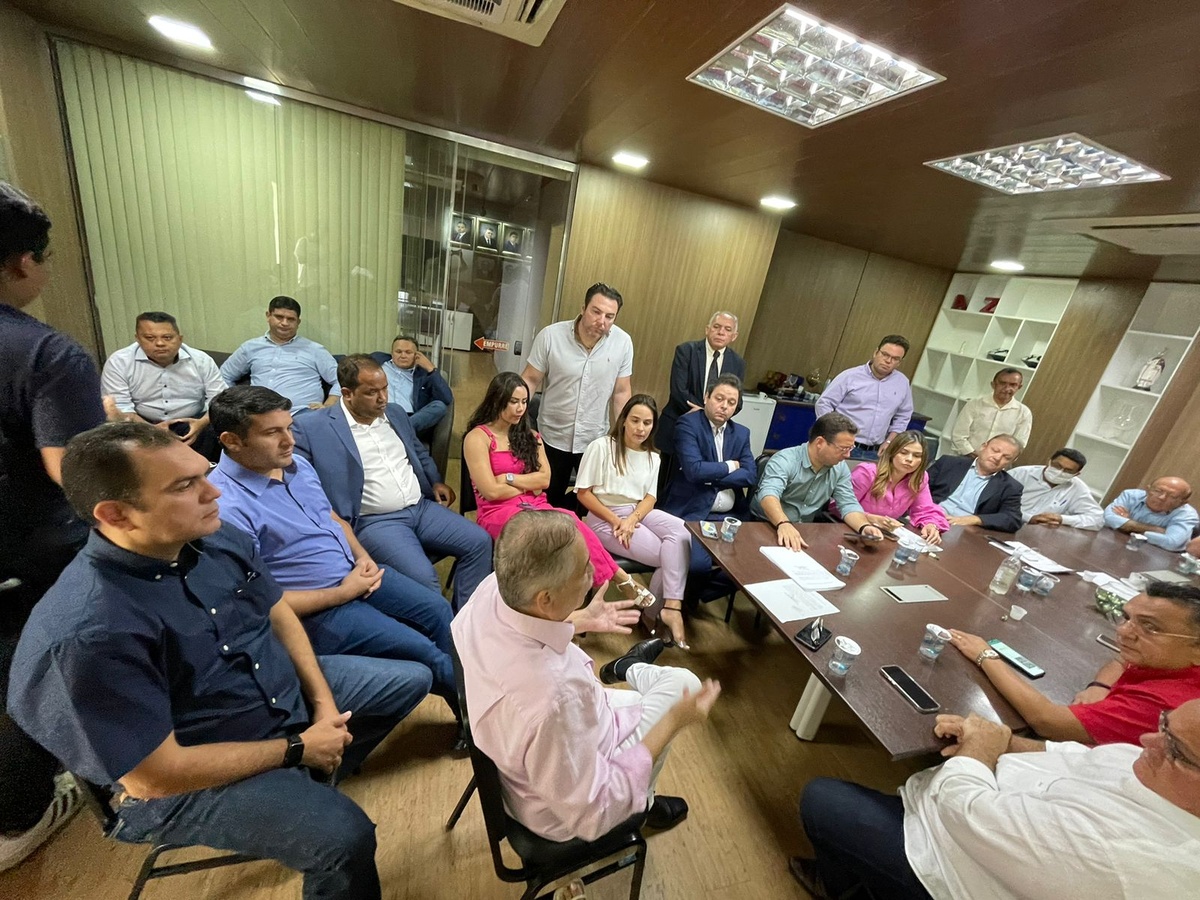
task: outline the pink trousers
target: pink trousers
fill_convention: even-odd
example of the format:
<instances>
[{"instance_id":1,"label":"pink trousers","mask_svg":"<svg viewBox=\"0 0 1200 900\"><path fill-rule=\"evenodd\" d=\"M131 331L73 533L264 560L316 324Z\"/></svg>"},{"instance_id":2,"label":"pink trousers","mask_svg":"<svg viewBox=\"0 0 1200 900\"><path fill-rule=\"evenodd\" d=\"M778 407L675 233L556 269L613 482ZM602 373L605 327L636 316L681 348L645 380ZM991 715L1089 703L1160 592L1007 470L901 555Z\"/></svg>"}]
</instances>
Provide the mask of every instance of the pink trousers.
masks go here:
<instances>
[{"instance_id":1,"label":"pink trousers","mask_svg":"<svg viewBox=\"0 0 1200 900\"><path fill-rule=\"evenodd\" d=\"M614 536L611 526L590 512L584 521L595 532L604 548L614 555L657 567L648 589L659 599L683 599L690 562L690 535L683 520L665 512L655 509L650 511L634 531L629 548L624 547ZM612 512L623 519L636 507L628 505L612 508Z\"/></svg>"}]
</instances>

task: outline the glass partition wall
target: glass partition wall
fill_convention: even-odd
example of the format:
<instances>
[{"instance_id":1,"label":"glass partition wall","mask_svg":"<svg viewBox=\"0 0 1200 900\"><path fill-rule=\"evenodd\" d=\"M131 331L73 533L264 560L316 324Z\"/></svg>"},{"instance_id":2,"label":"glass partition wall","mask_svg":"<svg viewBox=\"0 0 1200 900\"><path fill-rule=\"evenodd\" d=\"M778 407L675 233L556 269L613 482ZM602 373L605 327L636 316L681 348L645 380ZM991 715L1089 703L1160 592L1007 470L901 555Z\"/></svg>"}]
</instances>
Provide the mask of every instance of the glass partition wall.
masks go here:
<instances>
[{"instance_id":1,"label":"glass partition wall","mask_svg":"<svg viewBox=\"0 0 1200 900\"><path fill-rule=\"evenodd\" d=\"M404 127L276 94L254 90L61 38L54 45L104 352L108 354L133 341L134 319L143 310L161 310L176 316L188 345L224 354L265 330L266 303L277 294L292 296L304 307L300 332L336 354L388 350L395 334L413 335L451 384L457 401L451 456L459 456L462 427L495 371L522 369L532 336L553 314L574 167L422 129Z\"/></svg>"}]
</instances>

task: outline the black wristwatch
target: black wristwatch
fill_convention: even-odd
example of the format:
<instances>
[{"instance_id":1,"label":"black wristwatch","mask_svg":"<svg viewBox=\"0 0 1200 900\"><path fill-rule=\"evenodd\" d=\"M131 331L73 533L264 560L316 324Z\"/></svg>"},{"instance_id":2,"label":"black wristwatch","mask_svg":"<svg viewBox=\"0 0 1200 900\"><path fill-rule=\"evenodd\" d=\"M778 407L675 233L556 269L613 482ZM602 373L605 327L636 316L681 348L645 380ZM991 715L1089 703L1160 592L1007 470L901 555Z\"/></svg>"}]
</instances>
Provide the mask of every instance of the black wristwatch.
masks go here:
<instances>
[{"instance_id":1,"label":"black wristwatch","mask_svg":"<svg viewBox=\"0 0 1200 900\"><path fill-rule=\"evenodd\" d=\"M293 768L299 766L303 758L305 746L302 738L299 734L295 734L288 737L288 741L284 756L282 768Z\"/></svg>"}]
</instances>

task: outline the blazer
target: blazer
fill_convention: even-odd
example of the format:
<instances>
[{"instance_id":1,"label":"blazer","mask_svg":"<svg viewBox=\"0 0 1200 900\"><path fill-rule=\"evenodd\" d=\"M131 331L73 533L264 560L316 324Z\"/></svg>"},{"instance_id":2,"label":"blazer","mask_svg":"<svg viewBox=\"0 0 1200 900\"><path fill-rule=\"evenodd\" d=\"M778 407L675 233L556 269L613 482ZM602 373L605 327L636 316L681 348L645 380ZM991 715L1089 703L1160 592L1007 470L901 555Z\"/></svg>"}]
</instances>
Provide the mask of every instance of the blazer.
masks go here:
<instances>
[{"instance_id":1,"label":"blazer","mask_svg":"<svg viewBox=\"0 0 1200 900\"><path fill-rule=\"evenodd\" d=\"M670 375L670 396L665 408L661 413L655 440L661 448L672 448L677 421L690 411L688 402L703 406L708 369L710 364L705 339L681 343L676 347ZM722 375L731 374L744 380L746 369L745 360L735 351L727 347L723 359ZM738 411L742 407L739 398Z\"/></svg>"},{"instance_id":2,"label":"blazer","mask_svg":"<svg viewBox=\"0 0 1200 900\"><path fill-rule=\"evenodd\" d=\"M448 405L453 404L453 395L451 389L436 367L431 373L426 371L417 365L413 371L413 407L415 413L434 400L438 400ZM377 350L369 355L382 365L391 360L391 355Z\"/></svg>"},{"instance_id":3,"label":"blazer","mask_svg":"<svg viewBox=\"0 0 1200 900\"><path fill-rule=\"evenodd\" d=\"M293 424L296 451L313 465L334 511L354 526L360 514L364 477L362 461L341 404L335 405L308 412L296 417ZM403 443L423 496L434 501L433 485L442 480L434 462L414 431L405 409L390 402L386 408L386 418Z\"/></svg>"},{"instance_id":4,"label":"blazer","mask_svg":"<svg viewBox=\"0 0 1200 900\"><path fill-rule=\"evenodd\" d=\"M979 497L975 512L982 522L982 528L1012 533L1022 527L1021 500L1023 489L1022 484L1006 472L1002 471L992 476ZM942 456L928 468L929 490L935 503L940 503L953 493L976 460L970 456Z\"/></svg>"},{"instance_id":5,"label":"blazer","mask_svg":"<svg viewBox=\"0 0 1200 900\"><path fill-rule=\"evenodd\" d=\"M723 456L718 459L711 426L703 410L689 412L681 418L675 431L675 453L679 468L668 486L667 495L661 507L665 511L686 520L704 520L710 515L713 503L719 491L733 488L736 502L731 512L745 518L749 514L747 490L753 488L757 481L757 469L750 443L750 432L746 427L731 421L727 423L723 444ZM725 463L729 460L737 460L741 466L731 473Z\"/></svg>"}]
</instances>

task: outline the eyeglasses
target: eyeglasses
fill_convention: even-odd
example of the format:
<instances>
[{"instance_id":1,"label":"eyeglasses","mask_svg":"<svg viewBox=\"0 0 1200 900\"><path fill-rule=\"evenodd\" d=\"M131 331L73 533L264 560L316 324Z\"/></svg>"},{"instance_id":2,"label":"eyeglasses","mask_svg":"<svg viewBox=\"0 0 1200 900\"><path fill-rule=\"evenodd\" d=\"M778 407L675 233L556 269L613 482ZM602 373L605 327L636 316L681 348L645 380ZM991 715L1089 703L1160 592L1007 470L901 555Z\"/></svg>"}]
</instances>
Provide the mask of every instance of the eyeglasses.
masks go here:
<instances>
[{"instance_id":1,"label":"eyeglasses","mask_svg":"<svg viewBox=\"0 0 1200 900\"><path fill-rule=\"evenodd\" d=\"M1200 764L1190 758L1184 753L1178 740L1170 731L1168 725L1168 710L1164 709L1160 712L1158 729L1165 739L1165 752L1168 759L1174 762L1178 762L1196 769L1200 769Z\"/></svg>"},{"instance_id":2,"label":"eyeglasses","mask_svg":"<svg viewBox=\"0 0 1200 900\"><path fill-rule=\"evenodd\" d=\"M886 360L897 363L903 360L904 355L896 356L886 353L881 350L877 350L877 355Z\"/></svg>"},{"instance_id":3,"label":"eyeglasses","mask_svg":"<svg viewBox=\"0 0 1200 900\"><path fill-rule=\"evenodd\" d=\"M1168 499L1184 499L1183 495L1179 492L1158 488L1149 488L1146 492L1147 494Z\"/></svg>"},{"instance_id":4,"label":"eyeglasses","mask_svg":"<svg viewBox=\"0 0 1200 900\"><path fill-rule=\"evenodd\" d=\"M1135 631L1144 636L1153 638L1164 637L1177 638L1191 640L1200 640L1200 635L1162 632L1153 625L1144 623L1131 617L1123 608L1114 618L1115 624L1119 625L1128 625Z\"/></svg>"}]
</instances>

